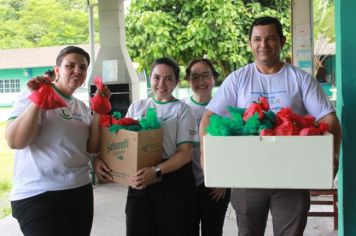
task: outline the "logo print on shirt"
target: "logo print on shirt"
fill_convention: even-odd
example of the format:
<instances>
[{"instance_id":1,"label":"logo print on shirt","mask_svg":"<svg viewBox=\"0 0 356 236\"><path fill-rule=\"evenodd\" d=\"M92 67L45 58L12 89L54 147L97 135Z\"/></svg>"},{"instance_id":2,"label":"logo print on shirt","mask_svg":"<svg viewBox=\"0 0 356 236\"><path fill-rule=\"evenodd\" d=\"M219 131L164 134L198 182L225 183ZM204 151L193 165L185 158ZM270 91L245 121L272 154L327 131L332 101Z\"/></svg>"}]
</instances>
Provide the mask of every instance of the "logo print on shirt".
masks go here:
<instances>
[{"instance_id":1,"label":"logo print on shirt","mask_svg":"<svg viewBox=\"0 0 356 236\"><path fill-rule=\"evenodd\" d=\"M65 119L69 120L72 119L72 115L71 115L70 111L69 111L65 109L60 109L59 114L59 115Z\"/></svg>"}]
</instances>

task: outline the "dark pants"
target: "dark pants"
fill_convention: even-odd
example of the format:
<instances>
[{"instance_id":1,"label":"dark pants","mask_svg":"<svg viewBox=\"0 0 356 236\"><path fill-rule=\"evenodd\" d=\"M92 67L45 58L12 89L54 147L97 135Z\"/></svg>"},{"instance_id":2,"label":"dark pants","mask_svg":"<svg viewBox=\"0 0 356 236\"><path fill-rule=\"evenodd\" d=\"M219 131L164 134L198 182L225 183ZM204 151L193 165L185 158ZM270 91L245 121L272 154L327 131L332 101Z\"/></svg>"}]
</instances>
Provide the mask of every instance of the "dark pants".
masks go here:
<instances>
[{"instance_id":1,"label":"dark pants","mask_svg":"<svg viewBox=\"0 0 356 236\"><path fill-rule=\"evenodd\" d=\"M51 191L28 198L11 202L13 216L18 220L21 230L25 236L89 236L91 230L93 218L93 192L92 185L89 184L85 186L73 189L57 191Z\"/></svg>"},{"instance_id":2,"label":"dark pants","mask_svg":"<svg viewBox=\"0 0 356 236\"><path fill-rule=\"evenodd\" d=\"M263 236L265 231L269 210L271 211L274 236L302 236L307 222L307 216L310 206L310 195L308 190L288 189L232 189L231 202L235 210L237 218L237 224L239 232L238 236Z\"/></svg>"},{"instance_id":3,"label":"dark pants","mask_svg":"<svg viewBox=\"0 0 356 236\"><path fill-rule=\"evenodd\" d=\"M221 236L223 232L223 226L227 209L230 199L230 194L231 190L227 188L226 193L224 198L218 201L212 200L210 194L212 190L211 188L206 188L204 184L196 187L195 202L195 206L193 226L194 236L199 236L200 226L201 223L201 236Z\"/></svg>"},{"instance_id":4,"label":"dark pants","mask_svg":"<svg viewBox=\"0 0 356 236\"><path fill-rule=\"evenodd\" d=\"M126 227L128 236L187 236L191 235L192 223L193 220L192 213L194 190L194 176L193 178L191 163L174 172L166 175L164 175L162 182L153 184L142 190L136 190L129 187L125 213L126 211Z\"/></svg>"}]
</instances>

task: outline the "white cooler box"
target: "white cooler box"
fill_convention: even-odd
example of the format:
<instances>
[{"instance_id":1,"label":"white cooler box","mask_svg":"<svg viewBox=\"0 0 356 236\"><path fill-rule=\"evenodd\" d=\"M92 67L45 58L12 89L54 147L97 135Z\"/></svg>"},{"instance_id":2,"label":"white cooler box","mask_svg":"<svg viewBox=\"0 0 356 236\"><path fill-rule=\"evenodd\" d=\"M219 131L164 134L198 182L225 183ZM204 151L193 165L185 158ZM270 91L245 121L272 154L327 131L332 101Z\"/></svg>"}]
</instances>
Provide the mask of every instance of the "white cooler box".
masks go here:
<instances>
[{"instance_id":1,"label":"white cooler box","mask_svg":"<svg viewBox=\"0 0 356 236\"><path fill-rule=\"evenodd\" d=\"M328 189L332 188L333 182L333 135L327 134L322 136L210 136L208 135L204 136L204 159L205 185L209 187L263 188L304 189Z\"/></svg>"}]
</instances>

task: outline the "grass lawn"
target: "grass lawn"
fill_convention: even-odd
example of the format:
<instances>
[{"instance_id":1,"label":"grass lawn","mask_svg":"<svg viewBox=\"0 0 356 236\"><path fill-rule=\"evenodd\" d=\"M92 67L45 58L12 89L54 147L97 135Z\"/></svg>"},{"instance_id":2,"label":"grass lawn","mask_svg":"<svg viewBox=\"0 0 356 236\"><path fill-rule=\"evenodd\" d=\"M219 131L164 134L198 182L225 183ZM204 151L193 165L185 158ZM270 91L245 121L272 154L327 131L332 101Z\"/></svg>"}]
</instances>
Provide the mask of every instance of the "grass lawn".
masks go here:
<instances>
[{"instance_id":1,"label":"grass lawn","mask_svg":"<svg viewBox=\"0 0 356 236\"><path fill-rule=\"evenodd\" d=\"M11 187L11 183L13 172L13 150L9 149L6 143L4 136L4 134L6 122L0 122L0 157L1 161L0 168L0 218L4 218L2 217L9 215L11 212L10 203L8 199L9 194Z\"/></svg>"}]
</instances>

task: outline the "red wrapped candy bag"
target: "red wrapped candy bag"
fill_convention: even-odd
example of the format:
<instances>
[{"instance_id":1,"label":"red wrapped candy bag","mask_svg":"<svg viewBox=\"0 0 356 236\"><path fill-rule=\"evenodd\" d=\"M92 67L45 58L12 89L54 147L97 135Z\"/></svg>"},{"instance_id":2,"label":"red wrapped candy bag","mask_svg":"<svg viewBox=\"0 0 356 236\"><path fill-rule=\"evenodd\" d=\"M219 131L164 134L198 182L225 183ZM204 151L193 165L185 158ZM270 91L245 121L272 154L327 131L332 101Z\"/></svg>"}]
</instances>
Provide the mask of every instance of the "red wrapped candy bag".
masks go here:
<instances>
[{"instance_id":1,"label":"red wrapped candy bag","mask_svg":"<svg viewBox=\"0 0 356 236\"><path fill-rule=\"evenodd\" d=\"M267 111L265 112L269 111L269 103L267 98L262 96L260 97L259 98L259 102L263 111Z\"/></svg>"},{"instance_id":2,"label":"red wrapped candy bag","mask_svg":"<svg viewBox=\"0 0 356 236\"><path fill-rule=\"evenodd\" d=\"M268 101L266 97L261 96L260 98L259 96L258 102L254 102L247 107L243 114L243 120L246 121L251 117L257 112L258 114L258 119L261 120L264 118L264 110L266 113L269 109L269 105Z\"/></svg>"},{"instance_id":3,"label":"red wrapped candy bag","mask_svg":"<svg viewBox=\"0 0 356 236\"><path fill-rule=\"evenodd\" d=\"M305 115L304 117L303 115L303 119L299 122L301 122L302 127L314 127L316 123L314 122L316 122L315 117L314 117L310 115Z\"/></svg>"},{"instance_id":4,"label":"red wrapped candy bag","mask_svg":"<svg viewBox=\"0 0 356 236\"><path fill-rule=\"evenodd\" d=\"M254 102L244 111L243 116L243 120L246 121L251 117L252 117L257 111L259 120L262 120L264 116L263 111L259 103Z\"/></svg>"},{"instance_id":5,"label":"red wrapped candy bag","mask_svg":"<svg viewBox=\"0 0 356 236\"><path fill-rule=\"evenodd\" d=\"M100 126L106 127L110 127L112 125L112 121L110 120L112 120L110 115L101 115L100 118L100 122L99 120Z\"/></svg>"},{"instance_id":6,"label":"red wrapped candy bag","mask_svg":"<svg viewBox=\"0 0 356 236\"><path fill-rule=\"evenodd\" d=\"M324 133L329 131L329 125L327 123L321 122L320 122L317 127L319 130L322 136L323 133L324 135Z\"/></svg>"},{"instance_id":7,"label":"red wrapped candy bag","mask_svg":"<svg viewBox=\"0 0 356 236\"><path fill-rule=\"evenodd\" d=\"M264 129L260 131L260 136L275 136L276 135L274 131L275 130L269 129Z\"/></svg>"},{"instance_id":8,"label":"red wrapped candy bag","mask_svg":"<svg viewBox=\"0 0 356 236\"><path fill-rule=\"evenodd\" d=\"M284 122L277 126L274 130L276 136L286 136L299 135L299 131L297 127L290 121L284 121Z\"/></svg>"},{"instance_id":9,"label":"red wrapped candy bag","mask_svg":"<svg viewBox=\"0 0 356 236\"><path fill-rule=\"evenodd\" d=\"M90 106L92 110L98 114L102 115L108 113L111 109L111 105L109 101L109 98L105 95L104 90L104 85L101 78L101 77L96 76L98 77L95 77L95 83L99 92L94 96L90 99Z\"/></svg>"},{"instance_id":10,"label":"red wrapped candy bag","mask_svg":"<svg viewBox=\"0 0 356 236\"><path fill-rule=\"evenodd\" d=\"M114 119L112 120L112 124L120 125L123 126L138 125L139 123L138 121L133 119L129 117L125 117L125 118L118 119Z\"/></svg>"},{"instance_id":11,"label":"red wrapped candy bag","mask_svg":"<svg viewBox=\"0 0 356 236\"><path fill-rule=\"evenodd\" d=\"M35 89L29 97L29 99L39 107L43 109L48 110L54 109L60 107L64 107L67 105L66 104L60 96L53 90L52 86L51 81L49 78L45 77L44 78L40 83L36 91Z\"/></svg>"},{"instance_id":12,"label":"red wrapped candy bag","mask_svg":"<svg viewBox=\"0 0 356 236\"><path fill-rule=\"evenodd\" d=\"M317 128L313 127L310 127L302 129L299 133L300 136L308 136L317 135L321 135L320 130Z\"/></svg>"}]
</instances>

